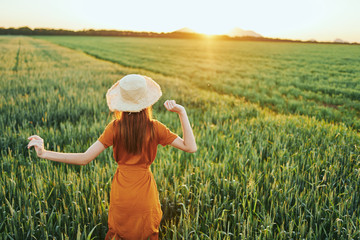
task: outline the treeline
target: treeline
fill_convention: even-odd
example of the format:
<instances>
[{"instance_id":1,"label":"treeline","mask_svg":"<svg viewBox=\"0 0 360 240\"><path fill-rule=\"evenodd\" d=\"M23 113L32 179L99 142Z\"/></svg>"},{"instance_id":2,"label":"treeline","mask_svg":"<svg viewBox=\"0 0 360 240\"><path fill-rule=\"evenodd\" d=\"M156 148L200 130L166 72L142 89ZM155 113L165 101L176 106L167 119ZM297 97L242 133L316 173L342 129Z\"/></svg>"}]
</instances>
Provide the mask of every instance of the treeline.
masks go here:
<instances>
[{"instance_id":1,"label":"treeline","mask_svg":"<svg viewBox=\"0 0 360 240\"><path fill-rule=\"evenodd\" d=\"M75 31L71 30L62 29L58 29L38 28L32 29L28 27L10 28L0 28L0 35L28 35L32 36L43 35L66 36L111 36L142 37L165 38L182 38L197 39L208 38L208 35L197 33L190 33L177 31L164 33L148 32L125 31L113 30L97 30L91 29ZM225 35L215 35L211 37L214 39L241 40L244 41L258 41L281 42L292 42L315 43L320 43L343 44L359 44L355 42L353 43L341 42L318 42L314 40L304 41L299 40L283 39L276 38L256 37L249 36L237 37L232 37Z\"/></svg>"},{"instance_id":2,"label":"treeline","mask_svg":"<svg viewBox=\"0 0 360 240\"><path fill-rule=\"evenodd\" d=\"M160 33L148 32L121 31L115 30L94 30L92 29L75 31L71 30L62 29L58 29L38 28L32 29L28 27L21 27L19 28L0 28L0 34L3 35L67 35L90 36L125 36L148 37L157 37L161 35Z\"/></svg>"},{"instance_id":3,"label":"treeline","mask_svg":"<svg viewBox=\"0 0 360 240\"><path fill-rule=\"evenodd\" d=\"M121 36L144 37L163 37L186 38L202 38L206 35L196 33L176 32L178 31L165 33L147 32L128 31L110 30L97 30L91 29L75 31L71 30L62 29L58 29L38 28L32 29L28 27L21 27L19 28L0 28L0 35L34 35L32 36L41 35L56 35L56 36L60 35L69 36L67 35L76 36Z\"/></svg>"}]
</instances>

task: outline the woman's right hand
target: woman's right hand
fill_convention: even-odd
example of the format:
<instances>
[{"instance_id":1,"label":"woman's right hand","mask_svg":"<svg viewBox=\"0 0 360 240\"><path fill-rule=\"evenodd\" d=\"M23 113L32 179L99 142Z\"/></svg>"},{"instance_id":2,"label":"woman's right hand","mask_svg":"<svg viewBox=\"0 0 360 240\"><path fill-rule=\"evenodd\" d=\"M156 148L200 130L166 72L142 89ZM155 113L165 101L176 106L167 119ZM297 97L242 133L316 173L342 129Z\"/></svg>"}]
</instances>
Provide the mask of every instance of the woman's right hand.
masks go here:
<instances>
[{"instance_id":1,"label":"woman's right hand","mask_svg":"<svg viewBox=\"0 0 360 240\"><path fill-rule=\"evenodd\" d=\"M37 153L37 156L41 158L45 152L44 146L44 142L42 138L36 135L31 135L33 136L28 137L28 140L30 140L29 144L27 145L28 149L33 146L34 146L35 149Z\"/></svg>"},{"instance_id":2,"label":"woman's right hand","mask_svg":"<svg viewBox=\"0 0 360 240\"><path fill-rule=\"evenodd\" d=\"M178 104L176 104L175 100L166 100L164 104L165 108L169 111L178 113L179 114L185 112L185 108L182 106Z\"/></svg>"}]
</instances>

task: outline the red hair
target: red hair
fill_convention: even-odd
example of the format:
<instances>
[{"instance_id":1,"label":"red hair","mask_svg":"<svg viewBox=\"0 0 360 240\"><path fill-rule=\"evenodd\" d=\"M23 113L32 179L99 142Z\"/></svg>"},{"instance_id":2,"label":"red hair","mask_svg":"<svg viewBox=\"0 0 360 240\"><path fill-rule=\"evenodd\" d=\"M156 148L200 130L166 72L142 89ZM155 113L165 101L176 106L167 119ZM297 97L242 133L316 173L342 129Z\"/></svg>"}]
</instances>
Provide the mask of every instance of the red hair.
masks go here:
<instances>
[{"instance_id":1,"label":"red hair","mask_svg":"<svg viewBox=\"0 0 360 240\"><path fill-rule=\"evenodd\" d=\"M153 125L151 119L152 121L152 110L151 106L139 112L115 112L115 117L119 120L118 125L118 131L115 131L115 142L121 142L128 153L133 154L140 154L142 151L145 144L146 136L147 132L150 132L150 140L152 140L154 135Z\"/></svg>"}]
</instances>

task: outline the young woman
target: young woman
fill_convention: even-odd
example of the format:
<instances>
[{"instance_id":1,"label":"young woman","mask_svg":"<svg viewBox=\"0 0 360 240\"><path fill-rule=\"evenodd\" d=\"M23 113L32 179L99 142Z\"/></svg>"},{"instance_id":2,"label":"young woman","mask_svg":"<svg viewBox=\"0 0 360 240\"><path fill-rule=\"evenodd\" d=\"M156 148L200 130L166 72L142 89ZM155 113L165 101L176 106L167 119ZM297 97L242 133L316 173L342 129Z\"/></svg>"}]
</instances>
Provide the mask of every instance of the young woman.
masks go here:
<instances>
[{"instance_id":1,"label":"young woman","mask_svg":"<svg viewBox=\"0 0 360 240\"><path fill-rule=\"evenodd\" d=\"M83 153L61 153L44 150L44 142L42 138L36 135L30 136L28 148L34 146L39 157L59 162L80 165L86 165L94 159L106 148L113 145L113 154L118 166L112 182L110 197L110 203L108 221L109 230L105 239L158 239L158 230L162 215L156 183L149 167L155 159L158 144L169 145L187 152L195 152L197 148L194 136L184 107L178 104L173 100L167 100L164 104L166 109L179 115L183 133L183 139L172 132L164 125L156 120L152 119L151 112L151 106L158 101L162 94L160 86L149 77L135 74L131 74L124 77L114 84L108 91L106 95L108 105L111 111L115 112L116 119L109 123L98 140Z\"/></svg>"}]
</instances>

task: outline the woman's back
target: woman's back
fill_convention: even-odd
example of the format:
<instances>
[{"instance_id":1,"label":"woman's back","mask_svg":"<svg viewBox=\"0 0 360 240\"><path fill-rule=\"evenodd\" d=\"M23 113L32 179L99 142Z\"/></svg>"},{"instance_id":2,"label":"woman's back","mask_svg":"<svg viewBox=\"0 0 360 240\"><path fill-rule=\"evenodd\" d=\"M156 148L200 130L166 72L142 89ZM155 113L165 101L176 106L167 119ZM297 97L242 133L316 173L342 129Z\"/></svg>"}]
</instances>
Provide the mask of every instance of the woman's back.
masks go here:
<instances>
[{"instance_id":1,"label":"woman's back","mask_svg":"<svg viewBox=\"0 0 360 240\"><path fill-rule=\"evenodd\" d=\"M102 135L97 139L107 148L113 145L113 153L115 161L119 164L134 165L141 165L149 167L154 160L156 156L158 143L164 146L172 143L178 136L170 131L165 125L160 122L156 120L151 120L153 129L154 136L152 138L150 129L146 129L146 132L141 154L133 154L126 151L125 147L121 139L116 139L116 134L122 121L117 119L110 122L106 127Z\"/></svg>"}]
</instances>

